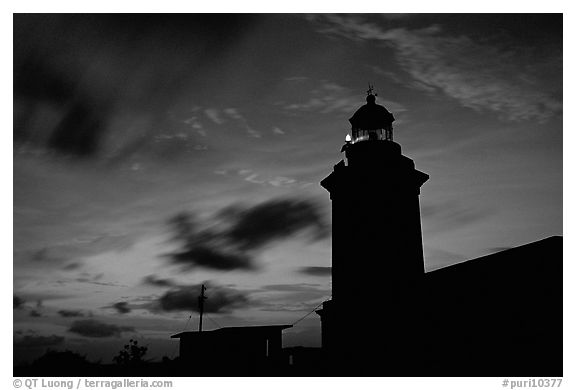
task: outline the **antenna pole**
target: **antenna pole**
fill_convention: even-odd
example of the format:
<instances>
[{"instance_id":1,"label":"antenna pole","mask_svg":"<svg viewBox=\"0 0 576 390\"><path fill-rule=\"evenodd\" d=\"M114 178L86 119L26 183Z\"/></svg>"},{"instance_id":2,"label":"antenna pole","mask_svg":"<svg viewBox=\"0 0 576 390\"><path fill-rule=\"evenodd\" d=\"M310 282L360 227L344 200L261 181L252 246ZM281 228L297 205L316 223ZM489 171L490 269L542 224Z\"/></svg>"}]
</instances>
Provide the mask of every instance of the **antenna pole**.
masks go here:
<instances>
[{"instance_id":1,"label":"antenna pole","mask_svg":"<svg viewBox=\"0 0 576 390\"><path fill-rule=\"evenodd\" d=\"M204 311L204 302L207 298L204 294L206 288L204 284L202 284L201 289L201 293L199 297L198 298L198 304L200 316L199 323L199 332L202 332L203 313Z\"/></svg>"}]
</instances>

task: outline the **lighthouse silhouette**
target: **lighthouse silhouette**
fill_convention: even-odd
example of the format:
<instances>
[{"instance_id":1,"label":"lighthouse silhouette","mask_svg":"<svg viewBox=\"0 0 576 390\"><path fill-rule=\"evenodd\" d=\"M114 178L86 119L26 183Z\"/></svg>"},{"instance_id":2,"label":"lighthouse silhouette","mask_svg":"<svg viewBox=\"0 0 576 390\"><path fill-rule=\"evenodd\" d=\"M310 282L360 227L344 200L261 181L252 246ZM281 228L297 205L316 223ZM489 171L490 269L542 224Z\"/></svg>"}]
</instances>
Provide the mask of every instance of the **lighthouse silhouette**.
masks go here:
<instances>
[{"instance_id":1,"label":"lighthouse silhouette","mask_svg":"<svg viewBox=\"0 0 576 390\"><path fill-rule=\"evenodd\" d=\"M402 154L401 146L393 140L393 115L384 107L376 103L376 97L371 86L366 95L366 104L360 107L350 119L351 130L342 149L346 157L335 165L333 172L319 183L329 192L332 205L332 299L324 303L322 309L317 311L321 318L322 330L322 347L332 366L350 370L372 372L375 364L404 366L414 359L410 352L419 341L420 310L424 264L419 198L421 186L429 179L428 175L416 169L414 161Z\"/></svg>"}]
</instances>

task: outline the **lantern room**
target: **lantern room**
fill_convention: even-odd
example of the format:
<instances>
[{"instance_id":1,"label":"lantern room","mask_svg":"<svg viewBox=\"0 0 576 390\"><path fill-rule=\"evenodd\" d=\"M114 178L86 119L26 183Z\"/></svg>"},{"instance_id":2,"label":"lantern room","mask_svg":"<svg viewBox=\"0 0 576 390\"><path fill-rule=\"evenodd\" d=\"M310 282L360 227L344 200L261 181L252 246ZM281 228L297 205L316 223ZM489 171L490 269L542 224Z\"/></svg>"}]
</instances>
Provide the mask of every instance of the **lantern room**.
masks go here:
<instances>
[{"instance_id":1,"label":"lantern room","mask_svg":"<svg viewBox=\"0 0 576 390\"><path fill-rule=\"evenodd\" d=\"M393 115L383 106L376 104L376 96L378 95L373 93L373 87L369 86L366 99L367 103L359 108L349 120L352 126L352 133L351 137L347 137L347 142L355 143L361 141L382 140L393 141L393 132L392 122L395 120Z\"/></svg>"}]
</instances>

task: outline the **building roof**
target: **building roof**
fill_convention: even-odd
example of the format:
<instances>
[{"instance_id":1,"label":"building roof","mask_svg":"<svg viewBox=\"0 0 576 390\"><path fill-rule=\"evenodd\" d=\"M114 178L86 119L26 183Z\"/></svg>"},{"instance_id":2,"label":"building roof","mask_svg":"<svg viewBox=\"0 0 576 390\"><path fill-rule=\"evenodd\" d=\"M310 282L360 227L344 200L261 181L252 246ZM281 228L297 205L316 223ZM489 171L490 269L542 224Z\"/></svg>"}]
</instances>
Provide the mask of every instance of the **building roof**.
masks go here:
<instances>
[{"instance_id":1,"label":"building roof","mask_svg":"<svg viewBox=\"0 0 576 390\"><path fill-rule=\"evenodd\" d=\"M276 331L281 331L288 328L292 328L292 325L269 325L265 326L256 326L234 327L226 327L213 330L199 332L195 331L182 332L171 336L171 338L193 337L198 334L203 333L209 333L213 335L218 334L223 334L229 335L234 334L238 334L240 335L249 333L253 334L258 333L268 333Z\"/></svg>"}]
</instances>

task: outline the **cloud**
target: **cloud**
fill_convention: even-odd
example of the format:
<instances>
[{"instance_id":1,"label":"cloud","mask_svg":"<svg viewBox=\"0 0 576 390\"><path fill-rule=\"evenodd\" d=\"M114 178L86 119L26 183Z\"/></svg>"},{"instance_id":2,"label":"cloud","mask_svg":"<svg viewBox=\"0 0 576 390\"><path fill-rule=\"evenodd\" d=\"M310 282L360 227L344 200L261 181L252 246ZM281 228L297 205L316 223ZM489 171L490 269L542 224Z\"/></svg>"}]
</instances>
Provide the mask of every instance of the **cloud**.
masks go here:
<instances>
[{"instance_id":1,"label":"cloud","mask_svg":"<svg viewBox=\"0 0 576 390\"><path fill-rule=\"evenodd\" d=\"M26 335L14 341L14 348L30 348L51 347L61 345L64 343L65 338L62 336L53 335L49 336L35 335Z\"/></svg>"},{"instance_id":2,"label":"cloud","mask_svg":"<svg viewBox=\"0 0 576 390\"><path fill-rule=\"evenodd\" d=\"M328 228L324 222L318 204L308 200L282 199L273 199L255 206L247 208L233 206L224 211L232 225L225 233L227 239L244 250L260 248L272 242L286 238L304 230L310 229L313 239L325 238L328 234Z\"/></svg>"},{"instance_id":3,"label":"cloud","mask_svg":"<svg viewBox=\"0 0 576 390\"><path fill-rule=\"evenodd\" d=\"M128 302L123 301L112 304L111 307L113 308L120 314L126 314L131 312L131 308L128 306Z\"/></svg>"},{"instance_id":4,"label":"cloud","mask_svg":"<svg viewBox=\"0 0 576 390\"><path fill-rule=\"evenodd\" d=\"M81 158L93 157L100 152L102 140L107 130L106 121L109 116L110 104L104 99L99 99L85 91L79 91L69 76L53 68L37 53L24 53L17 43L14 49L14 104L15 108L14 123L14 138L17 145L40 145L52 151L65 155ZM15 37L18 36L18 24L15 23Z\"/></svg>"},{"instance_id":5,"label":"cloud","mask_svg":"<svg viewBox=\"0 0 576 390\"><path fill-rule=\"evenodd\" d=\"M320 286L316 284L300 283L297 284L281 284L265 285L261 287L262 290L273 291L283 291L290 292L294 291L298 292L309 291L325 291L318 288Z\"/></svg>"},{"instance_id":6,"label":"cloud","mask_svg":"<svg viewBox=\"0 0 576 390\"><path fill-rule=\"evenodd\" d=\"M235 309L245 307L250 303L247 295L240 291L225 287L218 287L212 286L208 283L204 283L207 285L207 299L204 305L204 311L207 313L227 313ZM198 312L198 298L200 294L201 284L194 285L180 286L169 290L160 297L156 303L159 310L166 311L193 311Z\"/></svg>"},{"instance_id":7,"label":"cloud","mask_svg":"<svg viewBox=\"0 0 576 390\"><path fill-rule=\"evenodd\" d=\"M157 278L156 276L152 275L148 275L143 279L143 283L149 285L159 287L172 287L176 285L176 284L172 279L162 278Z\"/></svg>"},{"instance_id":8,"label":"cloud","mask_svg":"<svg viewBox=\"0 0 576 390\"><path fill-rule=\"evenodd\" d=\"M104 323L93 319L89 319L85 320L78 320L72 323L67 332L75 333L82 336L91 338L118 337L124 332L134 332L134 328L127 326L116 326L118 325Z\"/></svg>"},{"instance_id":9,"label":"cloud","mask_svg":"<svg viewBox=\"0 0 576 390\"><path fill-rule=\"evenodd\" d=\"M240 126L244 128L249 136L256 138L260 138L262 137L261 133L253 129L248 123L245 117L235 108L227 108L222 111L232 119L236 121Z\"/></svg>"},{"instance_id":10,"label":"cloud","mask_svg":"<svg viewBox=\"0 0 576 390\"><path fill-rule=\"evenodd\" d=\"M242 178L246 181L252 183L264 186L283 187L297 187L304 188L314 184L306 181L301 181L295 178L283 176L271 176L256 172L250 169L222 169L214 172L215 174L222 175L236 175Z\"/></svg>"},{"instance_id":11,"label":"cloud","mask_svg":"<svg viewBox=\"0 0 576 390\"><path fill-rule=\"evenodd\" d=\"M136 239L134 235L127 234L125 235L114 235L105 234L98 236L94 236L75 240L45 248L33 252L30 257L32 261L51 263L55 262L60 263L92 256L108 252L115 252L127 250L133 245ZM78 268L77 262L73 262L74 266L70 268L70 264L67 265L67 270Z\"/></svg>"},{"instance_id":12,"label":"cloud","mask_svg":"<svg viewBox=\"0 0 576 390\"><path fill-rule=\"evenodd\" d=\"M29 316L32 317L42 317L42 316L41 312L40 312L36 310L32 310L29 312Z\"/></svg>"},{"instance_id":13,"label":"cloud","mask_svg":"<svg viewBox=\"0 0 576 390\"><path fill-rule=\"evenodd\" d=\"M298 269L298 272L306 275L317 276L331 276L331 267L319 266L309 266L307 267L302 267Z\"/></svg>"},{"instance_id":14,"label":"cloud","mask_svg":"<svg viewBox=\"0 0 576 390\"><path fill-rule=\"evenodd\" d=\"M427 223L435 228L428 234L435 234L440 232L458 229L489 217L495 213L491 210L480 210L474 207L462 204L456 201L446 201L441 203L429 204L423 204L421 208L421 215L423 220L430 221Z\"/></svg>"},{"instance_id":15,"label":"cloud","mask_svg":"<svg viewBox=\"0 0 576 390\"><path fill-rule=\"evenodd\" d=\"M286 104L282 107L287 111L298 112L310 112L324 114L338 113L345 114L349 114L357 109L360 97L358 93L354 92L349 88L340 85L336 83L323 80L318 88L311 90L309 99L302 102ZM393 112L399 112L406 111L405 107L398 103L387 100L378 100L378 103L383 105Z\"/></svg>"},{"instance_id":16,"label":"cloud","mask_svg":"<svg viewBox=\"0 0 576 390\"><path fill-rule=\"evenodd\" d=\"M260 299L257 305L259 310L266 311L309 311L331 295L330 289L325 286L318 284L299 283L295 284L275 284L262 286L259 292L266 293L265 299Z\"/></svg>"},{"instance_id":17,"label":"cloud","mask_svg":"<svg viewBox=\"0 0 576 390\"><path fill-rule=\"evenodd\" d=\"M229 250L218 248L215 246L211 246L204 244L194 243L193 246L184 249L184 250L170 254L170 256L173 262L193 267L205 268L222 271L237 270L251 270L255 269L252 258L242 253L235 253Z\"/></svg>"},{"instance_id":18,"label":"cloud","mask_svg":"<svg viewBox=\"0 0 576 390\"><path fill-rule=\"evenodd\" d=\"M23 299L17 296L13 296L13 309L21 309L23 306L25 302Z\"/></svg>"},{"instance_id":19,"label":"cloud","mask_svg":"<svg viewBox=\"0 0 576 390\"><path fill-rule=\"evenodd\" d=\"M444 32L440 26L436 25L417 30L404 28L384 29L377 24L365 22L360 16L327 15L322 18L315 18L322 26L319 31L328 34L340 35L357 41L379 41L393 48L397 61L412 78L415 86L419 86L425 89L436 89L457 100L464 106L480 112L492 111L511 121L532 120L544 121L562 111L562 86L561 77L555 76L562 73L562 46L548 47L546 55L533 49L508 42L495 42L489 43L487 38L483 42L464 35L452 36Z\"/></svg>"},{"instance_id":20,"label":"cloud","mask_svg":"<svg viewBox=\"0 0 576 390\"><path fill-rule=\"evenodd\" d=\"M173 45L162 44L177 35L186 41L181 43L188 47L203 47L207 42L220 39L208 31L213 29L198 17L188 16L188 23L180 23L175 16L169 24L162 18L153 18L143 23L145 18L126 18L121 16L89 15L33 15L27 14L14 17L14 148L17 153L33 152L52 157L60 157L116 163L144 154L170 159L195 149L178 139L155 144L154 135L162 129L178 126L167 118L166 110L185 93L189 81L196 76L189 69L197 63ZM139 30L138 39L130 32ZM189 124L181 123L182 127L190 128Z\"/></svg>"},{"instance_id":21,"label":"cloud","mask_svg":"<svg viewBox=\"0 0 576 390\"><path fill-rule=\"evenodd\" d=\"M309 200L281 199L274 199L252 206L236 204L221 210L209 221L204 222L209 228L200 229L200 224L192 214L182 213L172 218L169 222L173 232L173 239L180 244L180 249L166 255L172 262L187 268L204 268L222 271L237 270L253 270L257 268L253 257L267 245L290 237L304 231L309 231L311 241L327 237L328 230L319 207L316 203Z\"/></svg>"},{"instance_id":22,"label":"cloud","mask_svg":"<svg viewBox=\"0 0 576 390\"><path fill-rule=\"evenodd\" d=\"M70 271L76 270L82 267L82 264L76 262L72 262L72 263L67 264L62 267L63 270Z\"/></svg>"},{"instance_id":23,"label":"cloud","mask_svg":"<svg viewBox=\"0 0 576 390\"><path fill-rule=\"evenodd\" d=\"M205 115L212 121L216 124L223 124L224 120L221 116L221 114L219 110L215 108L208 108L204 110Z\"/></svg>"},{"instance_id":24,"label":"cloud","mask_svg":"<svg viewBox=\"0 0 576 390\"><path fill-rule=\"evenodd\" d=\"M58 313L61 317L67 318L78 317L84 317L84 313L80 310L59 310Z\"/></svg>"},{"instance_id":25,"label":"cloud","mask_svg":"<svg viewBox=\"0 0 576 390\"><path fill-rule=\"evenodd\" d=\"M358 104L358 96L350 93L349 89L334 83L323 81L321 87L311 91L311 95L309 99L303 102L286 104L283 108L288 111L303 112L316 112L326 114L336 112L348 113L354 111Z\"/></svg>"}]
</instances>

